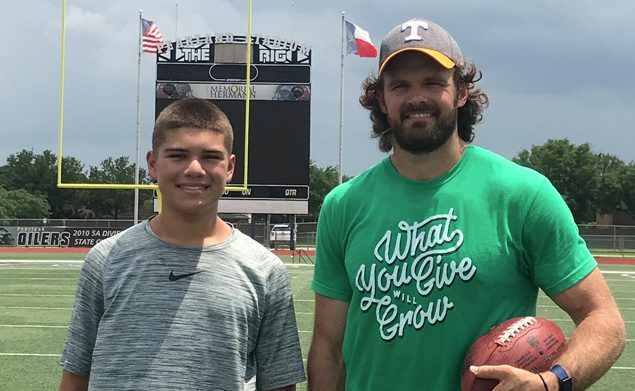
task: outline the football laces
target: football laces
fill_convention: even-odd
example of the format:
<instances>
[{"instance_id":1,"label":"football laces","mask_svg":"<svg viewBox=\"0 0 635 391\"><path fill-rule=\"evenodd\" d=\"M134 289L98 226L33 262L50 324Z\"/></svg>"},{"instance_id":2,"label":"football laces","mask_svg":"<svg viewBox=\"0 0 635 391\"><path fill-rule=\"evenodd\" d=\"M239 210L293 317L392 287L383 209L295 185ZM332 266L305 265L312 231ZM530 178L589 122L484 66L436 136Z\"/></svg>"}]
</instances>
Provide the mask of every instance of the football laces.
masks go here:
<instances>
[{"instance_id":1,"label":"football laces","mask_svg":"<svg viewBox=\"0 0 635 391\"><path fill-rule=\"evenodd\" d=\"M537 320L533 317L524 317L511 325L501 333L496 342L501 345L503 345L509 342L518 334L523 330L528 327L537 323Z\"/></svg>"}]
</instances>

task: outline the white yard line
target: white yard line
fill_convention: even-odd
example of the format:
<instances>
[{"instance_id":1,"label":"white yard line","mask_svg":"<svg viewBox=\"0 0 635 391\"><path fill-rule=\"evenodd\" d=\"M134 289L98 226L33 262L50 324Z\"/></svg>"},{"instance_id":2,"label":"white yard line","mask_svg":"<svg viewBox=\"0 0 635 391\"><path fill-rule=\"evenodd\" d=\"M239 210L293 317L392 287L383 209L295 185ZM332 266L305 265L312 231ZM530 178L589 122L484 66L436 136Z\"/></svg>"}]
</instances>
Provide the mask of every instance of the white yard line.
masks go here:
<instances>
[{"instance_id":1,"label":"white yard line","mask_svg":"<svg viewBox=\"0 0 635 391\"><path fill-rule=\"evenodd\" d=\"M66 266L71 266L73 267L57 268L52 268L55 266L61 266L59 265L54 265L43 267L20 267L4 265L2 265L2 261L0 261L0 271L36 271L59 272L65 272L76 274L79 270L78 265L73 264ZM3 266L5 266L4 270Z\"/></svg>"},{"instance_id":2,"label":"white yard line","mask_svg":"<svg viewBox=\"0 0 635 391\"><path fill-rule=\"evenodd\" d=\"M562 318L563 319L555 318L550 318L550 320L557 322L561 321L564 322L569 322L572 320L567 318L568 319ZM635 324L635 321L631 321L627 320L628 321L624 321L624 323L629 324Z\"/></svg>"},{"instance_id":3,"label":"white yard line","mask_svg":"<svg viewBox=\"0 0 635 391\"><path fill-rule=\"evenodd\" d=\"M83 263L83 260L27 260L24 259L20 260L0 260L0 264L7 263L14 263L35 264L47 264L66 263L79 264Z\"/></svg>"},{"instance_id":4,"label":"white yard line","mask_svg":"<svg viewBox=\"0 0 635 391\"><path fill-rule=\"evenodd\" d=\"M21 294L13 293L0 293L0 296L18 296L39 297L75 297L75 295L73 294L40 294L20 293Z\"/></svg>"},{"instance_id":5,"label":"white yard line","mask_svg":"<svg viewBox=\"0 0 635 391\"><path fill-rule=\"evenodd\" d=\"M74 289L74 287L68 287L64 285L52 285L32 284L25 283L21 284L3 284L4 287L23 287L42 288L44 287L49 288L70 288Z\"/></svg>"},{"instance_id":6,"label":"white yard line","mask_svg":"<svg viewBox=\"0 0 635 391\"><path fill-rule=\"evenodd\" d=\"M56 325L29 325L21 324L23 325L13 324L0 324L0 327L13 328L63 328L67 330L68 326Z\"/></svg>"},{"instance_id":7,"label":"white yard line","mask_svg":"<svg viewBox=\"0 0 635 391\"><path fill-rule=\"evenodd\" d=\"M0 280L8 280L12 281L19 280L35 281L44 280L63 280L74 281L78 279L75 277L0 277Z\"/></svg>"},{"instance_id":8,"label":"white yard line","mask_svg":"<svg viewBox=\"0 0 635 391\"><path fill-rule=\"evenodd\" d=\"M0 306L0 309L19 309L40 310L72 310L72 307L48 307L28 306Z\"/></svg>"}]
</instances>

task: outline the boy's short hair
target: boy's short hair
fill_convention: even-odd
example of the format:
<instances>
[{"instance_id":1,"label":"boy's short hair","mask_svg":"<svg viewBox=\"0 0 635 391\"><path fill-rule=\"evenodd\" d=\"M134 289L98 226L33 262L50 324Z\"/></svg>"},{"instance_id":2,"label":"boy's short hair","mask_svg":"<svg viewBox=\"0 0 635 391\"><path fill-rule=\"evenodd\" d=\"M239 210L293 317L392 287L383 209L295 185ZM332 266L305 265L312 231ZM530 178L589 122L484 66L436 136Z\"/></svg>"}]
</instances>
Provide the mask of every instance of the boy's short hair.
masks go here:
<instances>
[{"instance_id":1,"label":"boy's short hair","mask_svg":"<svg viewBox=\"0 0 635 391\"><path fill-rule=\"evenodd\" d=\"M207 129L224 135L224 144L229 156L232 152L233 142L233 132L231 124L225 113L213 103L207 100L198 98L185 98L172 103L161 112L156 120L152 136L152 149L158 151L160 146L166 139L168 132L183 128Z\"/></svg>"}]
</instances>

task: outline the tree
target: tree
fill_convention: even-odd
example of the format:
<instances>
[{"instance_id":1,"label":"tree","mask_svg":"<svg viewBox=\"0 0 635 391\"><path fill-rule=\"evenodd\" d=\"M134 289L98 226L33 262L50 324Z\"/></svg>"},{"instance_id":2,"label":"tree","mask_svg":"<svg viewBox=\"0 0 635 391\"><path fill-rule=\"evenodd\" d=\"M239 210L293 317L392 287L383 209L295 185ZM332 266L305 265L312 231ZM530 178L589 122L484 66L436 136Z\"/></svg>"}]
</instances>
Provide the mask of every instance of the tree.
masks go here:
<instances>
[{"instance_id":1,"label":"tree","mask_svg":"<svg viewBox=\"0 0 635 391\"><path fill-rule=\"evenodd\" d=\"M596 213L614 213L629 195L628 173L625 164L615 156L608 154L597 154L593 152L589 144L585 143L577 146L570 143L568 139L560 140L549 140L541 146L533 146L530 151L523 150L513 160L522 165L535 169L550 179L553 184L560 193L571 210L576 222L583 223L594 221Z\"/></svg>"},{"instance_id":2,"label":"tree","mask_svg":"<svg viewBox=\"0 0 635 391\"><path fill-rule=\"evenodd\" d=\"M47 200L50 207L50 218L75 218L81 216L79 209L85 204L86 194L85 190L77 189L61 189L57 187L57 156L47 149L41 154L36 154L32 151L22 150L16 154L12 154L7 159L7 164L0 169L0 179L6 190L15 190L22 189L31 194L42 196ZM62 182L73 183L79 183L86 182L86 177L83 171L83 164L73 157L62 157Z\"/></svg>"},{"instance_id":3,"label":"tree","mask_svg":"<svg viewBox=\"0 0 635 391\"><path fill-rule=\"evenodd\" d=\"M598 164L598 186L596 190L595 199L596 211L602 214L609 214L620 208L621 203L625 195L622 176L626 173L626 167L623 161L612 155L611 154L597 154Z\"/></svg>"},{"instance_id":4,"label":"tree","mask_svg":"<svg viewBox=\"0 0 635 391\"><path fill-rule=\"evenodd\" d=\"M336 167L330 166L323 168L318 167L313 161L310 161L309 172L309 187L310 191L309 196L309 214L317 219L319 215L324 199L331 190L338 185L339 172ZM351 177L343 176L343 182L348 181Z\"/></svg>"},{"instance_id":5,"label":"tree","mask_svg":"<svg viewBox=\"0 0 635 391\"><path fill-rule=\"evenodd\" d=\"M532 168L549 178L556 188L561 194L571 210L577 222L587 222L593 219L595 214L592 205L593 196L596 192L597 186L596 177L594 172L596 168L596 160L588 143L577 146L570 143L568 139L548 140L544 145L531 147L531 151L522 150L514 161L525 166Z\"/></svg>"},{"instance_id":6,"label":"tree","mask_svg":"<svg viewBox=\"0 0 635 391\"><path fill-rule=\"evenodd\" d=\"M0 219L10 219L15 218L15 207L14 200L7 196L8 192L0 185Z\"/></svg>"},{"instance_id":7,"label":"tree","mask_svg":"<svg viewBox=\"0 0 635 391\"><path fill-rule=\"evenodd\" d=\"M37 195L30 193L23 189L14 190L8 191L0 186L0 218L7 219L22 218L26 219L33 218L45 218L50 216L50 208L46 199L41 195Z\"/></svg>"},{"instance_id":8,"label":"tree","mask_svg":"<svg viewBox=\"0 0 635 391\"><path fill-rule=\"evenodd\" d=\"M52 190L49 194L48 199L52 206L52 217L57 218L84 218L83 210L87 203L89 191L84 189L68 188L58 188L56 179L50 183ZM84 171L84 166L80 161L73 157L62 157L62 172L61 179L62 183L87 183L87 177ZM55 176L57 176L57 162L54 167ZM52 158L56 159L54 154Z\"/></svg>"},{"instance_id":9,"label":"tree","mask_svg":"<svg viewBox=\"0 0 635 391\"><path fill-rule=\"evenodd\" d=\"M635 219L635 162L631 162L628 166L624 166L621 174L619 177L620 186L622 195L622 198L620 202L619 209L623 210Z\"/></svg>"},{"instance_id":10,"label":"tree","mask_svg":"<svg viewBox=\"0 0 635 391\"><path fill-rule=\"evenodd\" d=\"M91 190L89 197L88 206L95 214L95 218L112 218L117 219L124 213L131 211L134 207L134 190L103 190ZM135 169L134 164L129 164L129 158L123 156L116 159L109 158L101 162L100 167L91 166L89 170L89 182L103 184L130 184L134 183ZM145 205L147 200L153 196L150 191L139 191L140 204ZM140 183L150 183L146 178L147 175L145 169L140 169Z\"/></svg>"}]
</instances>

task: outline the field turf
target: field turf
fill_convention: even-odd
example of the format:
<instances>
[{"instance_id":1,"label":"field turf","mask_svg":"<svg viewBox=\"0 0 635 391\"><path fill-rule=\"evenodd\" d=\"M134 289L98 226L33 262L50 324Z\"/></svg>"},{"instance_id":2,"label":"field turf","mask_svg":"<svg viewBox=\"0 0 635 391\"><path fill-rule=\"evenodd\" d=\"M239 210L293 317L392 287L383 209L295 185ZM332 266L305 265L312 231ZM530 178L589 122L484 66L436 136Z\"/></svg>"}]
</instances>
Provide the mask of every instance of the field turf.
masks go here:
<instances>
[{"instance_id":1,"label":"field turf","mask_svg":"<svg viewBox=\"0 0 635 391\"><path fill-rule=\"evenodd\" d=\"M73 302L75 287L83 254L28 254L0 253L0 380L0 391L31 390L57 390L61 373L58 360L64 342ZM590 390L630 391L635 390L635 299L635 265L601 265L601 269L614 295L626 322L629 339L624 353L609 372ZM283 260L288 263L296 305L296 315L305 359L310 343L313 318L314 296L309 286L313 271L312 265L302 259L283 256ZM564 312L558 308L545 296L541 294L538 301L538 315L555 320L568 335L574 326ZM306 384L300 384L298 390L306 390Z\"/></svg>"}]
</instances>

